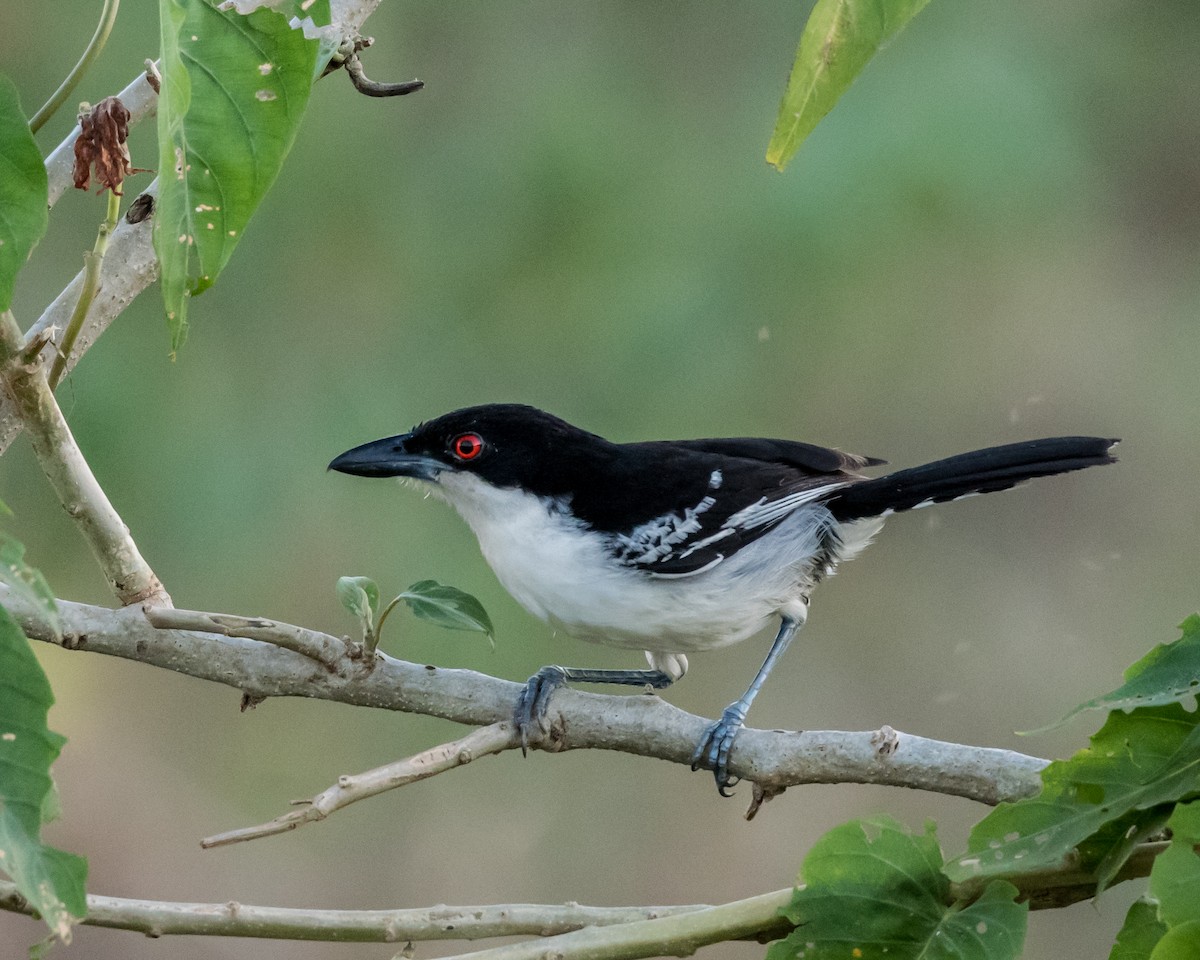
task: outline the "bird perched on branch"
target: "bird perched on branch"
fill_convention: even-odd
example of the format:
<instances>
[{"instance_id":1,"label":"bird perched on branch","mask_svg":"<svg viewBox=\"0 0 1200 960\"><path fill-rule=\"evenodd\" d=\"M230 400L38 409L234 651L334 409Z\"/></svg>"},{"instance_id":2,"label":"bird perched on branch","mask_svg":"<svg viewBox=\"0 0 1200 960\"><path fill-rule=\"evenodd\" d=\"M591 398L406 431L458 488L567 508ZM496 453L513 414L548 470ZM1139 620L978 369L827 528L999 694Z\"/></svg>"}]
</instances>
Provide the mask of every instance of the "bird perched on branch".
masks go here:
<instances>
[{"instance_id":1,"label":"bird perched on branch","mask_svg":"<svg viewBox=\"0 0 1200 960\"><path fill-rule=\"evenodd\" d=\"M542 726L553 690L569 681L668 686L686 673L688 655L745 640L778 615L781 625L764 663L745 693L708 727L693 753L693 769L710 769L723 796L735 782L727 768L731 749L752 701L807 615L810 593L822 579L865 547L891 513L1007 488L1027 480L1114 462L1113 439L1078 437L1048 438L983 449L871 479L859 472L883 461L789 440L742 438L613 443L528 405L490 404L449 412L406 433L355 447L331 461L330 469L361 476L410 478L450 503L469 524L500 583L530 612L579 639L646 651L649 670L612 670L546 666L527 682L514 714L525 747L531 727Z\"/></svg>"}]
</instances>

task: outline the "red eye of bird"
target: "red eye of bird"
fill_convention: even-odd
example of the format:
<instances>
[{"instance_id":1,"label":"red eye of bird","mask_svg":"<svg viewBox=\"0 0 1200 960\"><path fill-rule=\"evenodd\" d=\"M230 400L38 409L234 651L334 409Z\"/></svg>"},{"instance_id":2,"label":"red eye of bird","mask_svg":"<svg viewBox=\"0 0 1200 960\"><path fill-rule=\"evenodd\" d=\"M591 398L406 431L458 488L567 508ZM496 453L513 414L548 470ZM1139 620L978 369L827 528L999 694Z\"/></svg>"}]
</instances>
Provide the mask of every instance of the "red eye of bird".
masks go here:
<instances>
[{"instance_id":1,"label":"red eye of bird","mask_svg":"<svg viewBox=\"0 0 1200 960\"><path fill-rule=\"evenodd\" d=\"M457 458L464 461L472 460L479 456L484 446L482 437L476 433L466 433L457 437L452 444L452 451Z\"/></svg>"}]
</instances>

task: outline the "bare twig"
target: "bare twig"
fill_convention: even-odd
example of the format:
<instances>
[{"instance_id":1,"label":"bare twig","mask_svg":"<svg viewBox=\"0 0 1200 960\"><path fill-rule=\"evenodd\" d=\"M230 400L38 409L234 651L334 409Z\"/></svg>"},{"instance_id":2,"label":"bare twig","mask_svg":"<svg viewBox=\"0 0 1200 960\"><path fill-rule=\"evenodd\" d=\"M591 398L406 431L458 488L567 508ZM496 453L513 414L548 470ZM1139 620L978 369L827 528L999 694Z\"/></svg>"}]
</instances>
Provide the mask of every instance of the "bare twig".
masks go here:
<instances>
[{"instance_id":1,"label":"bare twig","mask_svg":"<svg viewBox=\"0 0 1200 960\"><path fill-rule=\"evenodd\" d=\"M320 632L264 618L255 618L145 605L144 612L147 620L156 628L186 630L259 640L293 651L334 669L347 658L347 645L344 641Z\"/></svg>"},{"instance_id":2,"label":"bare twig","mask_svg":"<svg viewBox=\"0 0 1200 960\"><path fill-rule=\"evenodd\" d=\"M444 940L476 940L504 936L545 936L593 926L618 924L706 909L706 905L627 907L595 907L579 905L506 904L471 906L439 906L416 909L374 910L337 910L266 907L231 902L219 903L166 902L88 895L88 913L82 924L137 931L153 936L184 935L227 936L335 942L394 942ZM12 882L0 881L0 909L27 914L33 913Z\"/></svg>"},{"instance_id":3,"label":"bare twig","mask_svg":"<svg viewBox=\"0 0 1200 960\"><path fill-rule=\"evenodd\" d=\"M794 926L778 912L790 902L793 891L787 888L739 901L681 914L632 922L609 928L591 927L549 938L513 944L451 957L445 960L532 960L582 958L593 960L628 960L665 956L688 956L703 946L729 940L749 938L766 941L786 935Z\"/></svg>"},{"instance_id":4,"label":"bare twig","mask_svg":"<svg viewBox=\"0 0 1200 960\"><path fill-rule=\"evenodd\" d=\"M160 581L140 554L128 531L96 480L77 445L46 381L40 360L30 363L22 358L22 336L11 312L5 311L0 317L0 380L6 393L24 420L40 465L63 506L82 532L118 599L124 604L147 601L170 606L170 598Z\"/></svg>"},{"instance_id":5,"label":"bare twig","mask_svg":"<svg viewBox=\"0 0 1200 960\"><path fill-rule=\"evenodd\" d=\"M361 61L357 53L353 53L345 59L344 67L349 76L354 87L362 94L373 97L390 97L407 95L420 90L424 87L424 82L418 79L408 81L391 83L374 81L366 77Z\"/></svg>"},{"instance_id":6,"label":"bare twig","mask_svg":"<svg viewBox=\"0 0 1200 960\"><path fill-rule=\"evenodd\" d=\"M325 819L332 813L355 802L462 766L477 758L498 753L515 747L516 743L511 726L505 722L481 728L458 740L438 746L408 758L356 775L344 775L333 785L298 808L261 825L226 832L202 840L201 847L211 848L287 832L306 823Z\"/></svg>"},{"instance_id":7,"label":"bare twig","mask_svg":"<svg viewBox=\"0 0 1200 960\"><path fill-rule=\"evenodd\" d=\"M371 671L330 671L309 658L256 641L197 631L155 628L140 607L116 610L59 600L61 641L32 606L0 587L0 601L12 611L32 638L163 667L179 673L229 685L255 698L301 696L428 715L477 726L508 722L521 685L473 672L409 663L380 654ZM990 804L1036 793L1046 761L1011 751L942 742L897 732L893 752L880 755L873 732L807 731L797 733L748 729L740 734L729 764L732 774L775 791L798 784L855 782L894 785L964 797ZM694 745L710 721L681 710L654 696L612 696L565 688L556 693L550 709L550 733L532 745L543 750L594 749L614 750L690 766Z\"/></svg>"}]
</instances>

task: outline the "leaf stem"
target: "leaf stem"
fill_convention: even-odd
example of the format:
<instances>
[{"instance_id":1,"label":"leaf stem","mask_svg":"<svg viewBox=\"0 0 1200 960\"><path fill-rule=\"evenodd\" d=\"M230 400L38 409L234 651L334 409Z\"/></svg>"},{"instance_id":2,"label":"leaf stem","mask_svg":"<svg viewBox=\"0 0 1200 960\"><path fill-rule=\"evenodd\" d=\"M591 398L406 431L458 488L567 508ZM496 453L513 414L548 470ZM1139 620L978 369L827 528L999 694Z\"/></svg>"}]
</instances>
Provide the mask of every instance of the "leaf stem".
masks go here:
<instances>
[{"instance_id":1,"label":"leaf stem","mask_svg":"<svg viewBox=\"0 0 1200 960\"><path fill-rule=\"evenodd\" d=\"M51 97L29 121L29 127L32 133L37 133L69 96L83 76L98 57L105 45L113 27L119 6L119 0L104 0L100 20L92 37L78 62Z\"/></svg>"},{"instance_id":2,"label":"leaf stem","mask_svg":"<svg viewBox=\"0 0 1200 960\"><path fill-rule=\"evenodd\" d=\"M117 225L121 196L109 190L105 220L101 223L93 249L84 255L85 263L84 279L78 300L70 319L48 377L50 389L55 390L66 372L68 358L99 288L101 272L110 237Z\"/></svg>"},{"instance_id":3,"label":"leaf stem","mask_svg":"<svg viewBox=\"0 0 1200 960\"><path fill-rule=\"evenodd\" d=\"M390 613L398 604L402 600L404 595L402 594L392 599L384 608L382 612L379 616L374 628L374 639L377 646L381 637L381 633L384 622Z\"/></svg>"}]
</instances>

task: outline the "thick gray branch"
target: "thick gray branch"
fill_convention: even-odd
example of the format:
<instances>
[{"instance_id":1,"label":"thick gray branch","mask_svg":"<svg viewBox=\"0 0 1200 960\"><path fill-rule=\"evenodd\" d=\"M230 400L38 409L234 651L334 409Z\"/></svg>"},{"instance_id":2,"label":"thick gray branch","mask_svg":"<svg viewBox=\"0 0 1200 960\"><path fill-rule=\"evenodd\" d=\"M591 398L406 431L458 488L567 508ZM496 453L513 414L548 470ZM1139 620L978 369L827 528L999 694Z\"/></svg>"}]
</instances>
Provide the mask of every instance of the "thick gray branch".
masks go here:
<instances>
[{"instance_id":1,"label":"thick gray branch","mask_svg":"<svg viewBox=\"0 0 1200 960\"><path fill-rule=\"evenodd\" d=\"M92 651L159 666L190 676L229 685L251 697L302 696L434 716L476 726L508 721L521 685L473 672L409 663L381 655L372 667L348 659L334 671L307 657L267 643L197 631L155 628L138 606L115 610L60 600L63 648ZM771 792L802 783L877 783L957 795L990 804L1036 793L1046 761L1010 751L948 743L900 733L884 739L890 750L882 750L877 732L804 731L790 732L747 729L740 734L730 764L731 772ZM651 696L608 696L564 688L554 695L550 733L534 746L551 751L586 748L614 750L689 765L694 745L709 722ZM29 636L48 642L59 642L33 609L0 587L0 600L20 619Z\"/></svg>"}]
</instances>

